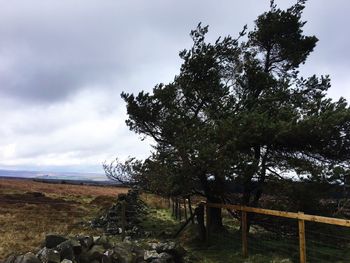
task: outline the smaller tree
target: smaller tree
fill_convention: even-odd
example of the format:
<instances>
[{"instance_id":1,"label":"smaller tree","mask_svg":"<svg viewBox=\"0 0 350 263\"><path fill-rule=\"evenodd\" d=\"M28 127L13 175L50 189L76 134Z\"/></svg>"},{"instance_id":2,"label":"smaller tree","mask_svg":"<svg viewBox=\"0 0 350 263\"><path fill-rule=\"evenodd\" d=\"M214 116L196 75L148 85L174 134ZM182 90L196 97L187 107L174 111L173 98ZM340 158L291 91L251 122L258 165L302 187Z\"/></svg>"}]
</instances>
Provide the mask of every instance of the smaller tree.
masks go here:
<instances>
[{"instance_id":1,"label":"smaller tree","mask_svg":"<svg viewBox=\"0 0 350 263\"><path fill-rule=\"evenodd\" d=\"M141 173L142 167L142 161L136 159L132 157L129 157L124 163L122 162L117 158L109 164L106 162L103 163L103 168L105 172L105 175L110 179L118 182L124 185L132 186L136 185L140 183L139 181L142 177L140 173Z\"/></svg>"}]
</instances>

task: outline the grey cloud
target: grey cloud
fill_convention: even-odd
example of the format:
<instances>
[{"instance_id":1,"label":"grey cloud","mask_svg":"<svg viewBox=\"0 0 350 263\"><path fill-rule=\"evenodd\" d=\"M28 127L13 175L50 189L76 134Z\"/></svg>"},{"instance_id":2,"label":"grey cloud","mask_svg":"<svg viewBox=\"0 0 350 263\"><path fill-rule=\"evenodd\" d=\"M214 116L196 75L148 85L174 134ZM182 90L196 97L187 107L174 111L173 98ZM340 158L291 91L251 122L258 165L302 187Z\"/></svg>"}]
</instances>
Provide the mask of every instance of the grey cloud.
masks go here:
<instances>
[{"instance_id":1,"label":"grey cloud","mask_svg":"<svg viewBox=\"0 0 350 263\"><path fill-rule=\"evenodd\" d=\"M2 59L7 58L12 65L8 72L0 72L1 94L16 97L24 101L49 102L63 100L91 83L104 83L133 74L143 65L157 61L159 68L166 63L176 63L178 51L186 47L190 41L187 33L200 21L210 24L218 20L222 23L228 20L227 25L231 24L235 35L245 22L233 23L239 13L232 17L232 12L224 3L204 2L195 1L191 2L179 1L168 2L156 0L151 2L139 1L118 2L114 1L59 1L48 1L43 4L36 1L21 2L15 1L6 4L0 16L0 65ZM255 7L248 17L254 16L258 8ZM241 8L249 6L245 4Z\"/></svg>"},{"instance_id":2,"label":"grey cloud","mask_svg":"<svg viewBox=\"0 0 350 263\"><path fill-rule=\"evenodd\" d=\"M51 167L55 169L78 169L78 162L82 167L99 167L101 160L112 159L117 156L123 159L130 155L145 158L150 151L149 142L140 142L138 136L129 131L124 122L126 117L125 106L119 95L121 91L132 92L151 89L159 82L170 82L179 70L180 62L178 51L191 46L190 31L200 22L209 25L208 39L212 41L220 36L229 35L236 36L246 23L251 30L257 16L268 9L269 1L248 0L244 1L198 1L131 0L127 1L101 0L46 0L8 1L0 0L0 129L0 167ZM346 33L350 18L347 14L350 4L347 0L329 1L308 1L304 17L308 22L305 27L305 33L316 35L320 40L314 52L301 70L303 74L331 74L333 85L329 93L331 97L336 98L342 95L350 100L349 52L350 38ZM297 1L276 0L284 9ZM60 162L53 162L56 157Z\"/></svg>"}]
</instances>

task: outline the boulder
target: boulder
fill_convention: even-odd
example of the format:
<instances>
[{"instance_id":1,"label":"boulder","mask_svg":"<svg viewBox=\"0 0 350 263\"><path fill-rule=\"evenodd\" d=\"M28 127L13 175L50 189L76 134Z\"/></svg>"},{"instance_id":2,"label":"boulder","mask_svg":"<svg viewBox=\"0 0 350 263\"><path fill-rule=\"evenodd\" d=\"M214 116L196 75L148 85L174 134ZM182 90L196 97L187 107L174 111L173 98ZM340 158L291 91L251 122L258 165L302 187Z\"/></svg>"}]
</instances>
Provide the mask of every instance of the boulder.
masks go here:
<instances>
[{"instance_id":1,"label":"boulder","mask_svg":"<svg viewBox=\"0 0 350 263\"><path fill-rule=\"evenodd\" d=\"M152 263L174 263L175 261L174 262L173 256L165 252L158 253L156 250L147 250L149 251L145 251L144 258L145 261Z\"/></svg>"},{"instance_id":2,"label":"boulder","mask_svg":"<svg viewBox=\"0 0 350 263\"><path fill-rule=\"evenodd\" d=\"M80 243L83 249L86 250L90 249L94 243L93 237L91 236L77 236L76 238Z\"/></svg>"},{"instance_id":3,"label":"boulder","mask_svg":"<svg viewBox=\"0 0 350 263\"><path fill-rule=\"evenodd\" d=\"M53 248L60 244L61 243L68 240L68 239L63 236L52 234L48 234L50 235L46 235L45 240L44 246L48 248Z\"/></svg>"},{"instance_id":4,"label":"boulder","mask_svg":"<svg viewBox=\"0 0 350 263\"><path fill-rule=\"evenodd\" d=\"M29 252L24 255L22 255L16 258L17 259L13 262L16 263L41 263L40 261L33 253Z\"/></svg>"},{"instance_id":5,"label":"boulder","mask_svg":"<svg viewBox=\"0 0 350 263\"><path fill-rule=\"evenodd\" d=\"M57 250L46 248L48 247L45 247L41 249L36 255L39 259L41 262L46 263L59 263L61 262L60 258L60 254Z\"/></svg>"},{"instance_id":6,"label":"boulder","mask_svg":"<svg viewBox=\"0 0 350 263\"><path fill-rule=\"evenodd\" d=\"M152 262L151 261L160 257L160 254L155 250L146 250L144 253L144 260L148 262Z\"/></svg>"},{"instance_id":7,"label":"boulder","mask_svg":"<svg viewBox=\"0 0 350 263\"><path fill-rule=\"evenodd\" d=\"M106 249L111 248L112 246L109 242L107 236L105 235L103 235L97 238L96 239L94 243L97 245L101 245L102 246Z\"/></svg>"},{"instance_id":8,"label":"boulder","mask_svg":"<svg viewBox=\"0 0 350 263\"><path fill-rule=\"evenodd\" d=\"M117 263L118 261L113 259L113 258L108 257L107 255L103 255L100 261L102 263Z\"/></svg>"},{"instance_id":9,"label":"boulder","mask_svg":"<svg viewBox=\"0 0 350 263\"><path fill-rule=\"evenodd\" d=\"M103 246L99 245L93 245L90 250L86 253L88 257L89 261L90 262L94 260L101 261L103 257L105 252L105 248Z\"/></svg>"},{"instance_id":10,"label":"boulder","mask_svg":"<svg viewBox=\"0 0 350 263\"><path fill-rule=\"evenodd\" d=\"M173 241L167 241L169 242L152 243L151 247L157 251L158 253L165 252L173 256L175 260L180 260L186 254L186 250L179 244Z\"/></svg>"},{"instance_id":11,"label":"boulder","mask_svg":"<svg viewBox=\"0 0 350 263\"><path fill-rule=\"evenodd\" d=\"M173 262L173 257L169 254L165 252L163 252L159 254L159 259L165 262Z\"/></svg>"},{"instance_id":12,"label":"boulder","mask_svg":"<svg viewBox=\"0 0 350 263\"><path fill-rule=\"evenodd\" d=\"M118 255L116 255L116 253L112 250L114 249L109 249L105 251L104 256L102 259L102 262L105 263L114 263L119 262L118 259Z\"/></svg>"},{"instance_id":13,"label":"boulder","mask_svg":"<svg viewBox=\"0 0 350 263\"><path fill-rule=\"evenodd\" d=\"M82 251L83 249L81 243L76 239L70 239L70 242L73 249L75 255L79 255Z\"/></svg>"},{"instance_id":14,"label":"boulder","mask_svg":"<svg viewBox=\"0 0 350 263\"><path fill-rule=\"evenodd\" d=\"M73 261L75 257L74 252L73 246L71 242L71 240L66 240L57 246L57 249L60 255L60 259L62 260L67 259Z\"/></svg>"},{"instance_id":15,"label":"boulder","mask_svg":"<svg viewBox=\"0 0 350 263\"><path fill-rule=\"evenodd\" d=\"M136 260L136 255L130 251L130 248L126 248L122 246L117 246L113 248L113 257L118 260L119 263L134 263Z\"/></svg>"},{"instance_id":16,"label":"boulder","mask_svg":"<svg viewBox=\"0 0 350 263\"><path fill-rule=\"evenodd\" d=\"M148 248L147 250L144 249L147 244L143 242L134 241L129 237L118 243L112 242L113 238L109 238L104 235L94 238L91 236L79 236L74 238L68 239L64 237L53 235L49 235L45 240L51 246L55 243L60 243L53 248L43 247L35 256L32 252L24 255L16 256L15 255L8 257L4 263L92 263L139 263L143 262L156 263L167 263L184 262L184 256L186 251L177 243L172 241L153 243L148 243Z\"/></svg>"},{"instance_id":17,"label":"boulder","mask_svg":"<svg viewBox=\"0 0 350 263\"><path fill-rule=\"evenodd\" d=\"M14 263L17 257L16 255L11 255L2 263Z\"/></svg>"}]
</instances>

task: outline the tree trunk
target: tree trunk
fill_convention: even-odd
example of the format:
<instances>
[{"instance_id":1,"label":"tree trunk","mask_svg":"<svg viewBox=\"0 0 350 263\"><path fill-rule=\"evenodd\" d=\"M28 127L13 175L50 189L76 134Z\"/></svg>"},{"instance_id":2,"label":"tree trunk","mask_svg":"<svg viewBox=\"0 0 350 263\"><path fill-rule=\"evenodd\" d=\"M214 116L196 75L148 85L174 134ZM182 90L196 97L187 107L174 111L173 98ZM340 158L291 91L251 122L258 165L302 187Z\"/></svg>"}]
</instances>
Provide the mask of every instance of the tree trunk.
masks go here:
<instances>
[{"instance_id":1,"label":"tree trunk","mask_svg":"<svg viewBox=\"0 0 350 263\"><path fill-rule=\"evenodd\" d=\"M209 218L210 216L209 225L209 229L211 232L214 231L222 230L223 229L222 216L222 210L219 208L214 208L210 207L208 211L209 211Z\"/></svg>"},{"instance_id":2,"label":"tree trunk","mask_svg":"<svg viewBox=\"0 0 350 263\"><path fill-rule=\"evenodd\" d=\"M198 227L199 236L200 240L203 240L204 242L206 235L206 229L204 221L204 206L202 204L197 207L196 207L194 212L195 214Z\"/></svg>"},{"instance_id":3,"label":"tree trunk","mask_svg":"<svg viewBox=\"0 0 350 263\"><path fill-rule=\"evenodd\" d=\"M222 209L220 208L215 208L211 207L208 209L209 215L206 216L209 216L209 231L211 232L223 230L222 215ZM217 198L208 198L208 202L211 203L222 203L220 199L219 201Z\"/></svg>"},{"instance_id":4,"label":"tree trunk","mask_svg":"<svg viewBox=\"0 0 350 263\"><path fill-rule=\"evenodd\" d=\"M203 188L208 203L222 203L221 195L221 191L218 189L222 189L217 185L217 179L215 179L215 182L209 182L206 176L206 173L203 173L199 178ZM213 208L211 207L207 210L209 210L209 227L209 231L218 231L223 230L221 208ZM220 184L220 186L221 187L224 185Z\"/></svg>"}]
</instances>

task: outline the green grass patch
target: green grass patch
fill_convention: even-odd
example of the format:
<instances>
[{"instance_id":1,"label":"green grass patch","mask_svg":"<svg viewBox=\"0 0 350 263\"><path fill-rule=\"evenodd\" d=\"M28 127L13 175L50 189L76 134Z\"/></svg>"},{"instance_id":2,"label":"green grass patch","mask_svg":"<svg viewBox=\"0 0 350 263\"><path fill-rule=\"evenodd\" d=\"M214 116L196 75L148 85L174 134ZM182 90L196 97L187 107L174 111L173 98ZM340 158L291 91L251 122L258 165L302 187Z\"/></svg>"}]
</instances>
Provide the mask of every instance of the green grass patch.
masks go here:
<instances>
[{"instance_id":1,"label":"green grass patch","mask_svg":"<svg viewBox=\"0 0 350 263\"><path fill-rule=\"evenodd\" d=\"M142 229L145 231L150 232L152 237L161 238L171 238L176 232L180 226L179 222L172 218L171 215L167 209L150 209L147 215L141 224Z\"/></svg>"}]
</instances>

